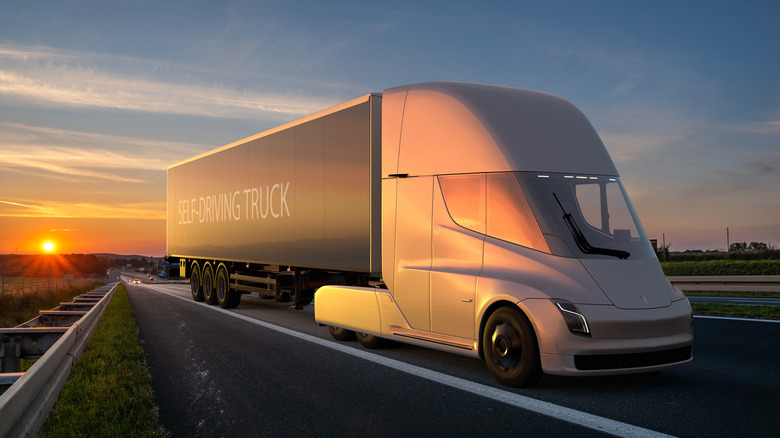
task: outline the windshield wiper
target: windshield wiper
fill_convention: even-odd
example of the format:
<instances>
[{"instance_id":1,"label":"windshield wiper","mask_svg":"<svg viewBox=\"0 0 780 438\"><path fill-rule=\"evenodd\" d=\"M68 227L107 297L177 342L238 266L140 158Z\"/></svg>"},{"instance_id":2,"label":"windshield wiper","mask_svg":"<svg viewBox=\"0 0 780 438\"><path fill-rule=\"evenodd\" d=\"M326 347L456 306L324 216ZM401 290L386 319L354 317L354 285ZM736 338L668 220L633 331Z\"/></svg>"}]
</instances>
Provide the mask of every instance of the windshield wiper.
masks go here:
<instances>
[{"instance_id":1,"label":"windshield wiper","mask_svg":"<svg viewBox=\"0 0 780 438\"><path fill-rule=\"evenodd\" d=\"M626 259L631 255L627 251L596 247L592 246L578 227L571 214L566 212L556 194L552 193L564 214L563 218L571 232L577 246L584 254L598 254L616 257L620 259Z\"/></svg>"}]
</instances>

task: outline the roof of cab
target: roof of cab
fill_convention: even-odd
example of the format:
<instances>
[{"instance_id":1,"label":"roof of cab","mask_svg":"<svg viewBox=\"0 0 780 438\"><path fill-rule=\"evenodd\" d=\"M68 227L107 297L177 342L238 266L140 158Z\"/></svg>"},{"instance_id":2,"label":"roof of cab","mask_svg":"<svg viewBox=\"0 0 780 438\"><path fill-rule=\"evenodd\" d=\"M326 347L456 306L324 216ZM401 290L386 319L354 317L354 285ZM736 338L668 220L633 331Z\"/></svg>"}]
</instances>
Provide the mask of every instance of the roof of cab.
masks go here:
<instances>
[{"instance_id":1,"label":"roof of cab","mask_svg":"<svg viewBox=\"0 0 780 438\"><path fill-rule=\"evenodd\" d=\"M383 178L393 174L424 175L508 171L534 171L605 175L617 175L617 171L598 134L581 111L571 103L557 96L535 91L501 86L451 82L430 82L390 88L383 92L382 122Z\"/></svg>"}]
</instances>

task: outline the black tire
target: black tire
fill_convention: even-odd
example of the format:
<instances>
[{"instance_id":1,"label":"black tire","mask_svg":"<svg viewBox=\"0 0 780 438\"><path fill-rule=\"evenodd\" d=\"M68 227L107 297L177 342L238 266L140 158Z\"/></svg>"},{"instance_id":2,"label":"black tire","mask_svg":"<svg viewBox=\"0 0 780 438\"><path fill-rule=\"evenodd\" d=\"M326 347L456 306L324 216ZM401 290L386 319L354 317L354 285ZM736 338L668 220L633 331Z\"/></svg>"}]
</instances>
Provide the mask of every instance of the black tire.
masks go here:
<instances>
[{"instance_id":1,"label":"black tire","mask_svg":"<svg viewBox=\"0 0 780 438\"><path fill-rule=\"evenodd\" d=\"M190 274L190 280L191 290L192 296L194 300L199 302L204 301L200 267L197 263L193 263L191 267Z\"/></svg>"},{"instance_id":2,"label":"black tire","mask_svg":"<svg viewBox=\"0 0 780 438\"><path fill-rule=\"evenodd\" d=\"M226 267L221 264L217 271L216 282L216 293L218 305L222 308L229 309L237 307L240 303L241 295L239 291L230 288L229 276Z\"/></svg>"},{"instance_id":3,"label":"black tire","mask_svg":"<svg viewBox=\"0 0 780 438\"><path fill-rule=\"evenodd\" d=\"M356 339L356 335L354 331L348 330L343 328L332 326L328 326L329 332L333 338L339 341L352 341Z\"/></svg>"},{"instance_id":4,"label":"black tire","mask_svg":"<svg viewBox=\"0 0 780 438\"><path fill-rule=\"evenodd\" d=\"M212 265L208 263L204 265L202 275L202 279L203 287L202 285L204 300L205 302L212 305L217 303L217 299L215 291L214 282L214 275Z\"/></svg>"},{"instance_id":5,"label":"black tire","mask_svg":"<svg viewBox=\"0 0 780 438\"><path fill-rule=\"evenodd\" d=\"M532 325L526 316L517 308L508 306L500 308L493 313L488 320L482 336L482 347L485 360L489 370L496 380L501 384L512 387L524 387L532 385L538 381L542 375L538 344Z\"/></svg>"},{"instance_id":6,"label":"black tire","mask_svg":"<svg viewBox=\"0 0 780 438\"><path fill-rule=\"evenodd\" d=\"M384 347L387 345L387 341L384 339L373 335L367 334L360 332L355 332L358 341L364 348L371 349L379 349Z\"/></svg>"}]
</instances>

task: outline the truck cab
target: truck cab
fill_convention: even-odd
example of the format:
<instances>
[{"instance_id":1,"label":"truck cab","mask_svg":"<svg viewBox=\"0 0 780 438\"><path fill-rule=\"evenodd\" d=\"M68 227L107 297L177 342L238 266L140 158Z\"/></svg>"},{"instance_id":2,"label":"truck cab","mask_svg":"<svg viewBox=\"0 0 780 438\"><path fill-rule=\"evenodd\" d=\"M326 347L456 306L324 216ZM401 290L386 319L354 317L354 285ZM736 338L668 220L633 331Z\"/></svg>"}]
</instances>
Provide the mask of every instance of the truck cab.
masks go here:
<instances>
[{"instance_id":1,"label":"truck cab","mask_svg":"<svg viewBox=\"0 0 780 438\"><path fill-rule=\"evenodd\" d=\"M692 360L692 319L689 301L666 280L607 150L585 115L568 101L545 93L506 87L456 83L425 83L388 89L382 94L381 175L381 264L384 284L379 288L331 285L320 288L315 295L315 319L343 337L344 330L357 332L363 345L374 346L383 338L484 358L491 373L502 385L530 386L545 373L563 375L600 375L653 371L682 365Z\"/></svg>"}]
</instances>

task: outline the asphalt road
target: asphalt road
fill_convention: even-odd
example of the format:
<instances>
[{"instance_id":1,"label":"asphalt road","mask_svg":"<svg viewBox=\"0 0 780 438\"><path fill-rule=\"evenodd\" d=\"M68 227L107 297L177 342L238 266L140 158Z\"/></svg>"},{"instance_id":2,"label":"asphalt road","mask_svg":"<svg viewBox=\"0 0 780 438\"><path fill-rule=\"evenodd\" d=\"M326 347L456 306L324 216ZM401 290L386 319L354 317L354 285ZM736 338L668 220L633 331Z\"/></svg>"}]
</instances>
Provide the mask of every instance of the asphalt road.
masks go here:
<instances>
[{"instance_id":1,"label":"asphalt road","mask_svg":"<svg viewBox=\"0 0 780 438\"><path fill-rule=\"evenodd\" d=\"M695 321L694 364L662 372L638 375L582 378L545 376L531 389L510 389L495 383L481 360L405 345L369 351L354 343L333 342L326 328L314 324L312 305L301 311L290 310L286 305L245 295L239 308L229 312L190 300L188 285L136 285L128 288L152 376L153 388L163 424L175 437L206 436L484 436L503 434L546 436L652 436L660 433L678 436L776 436L780 423L780 323L701 319Z\"/></svg>"}]
</instances>

